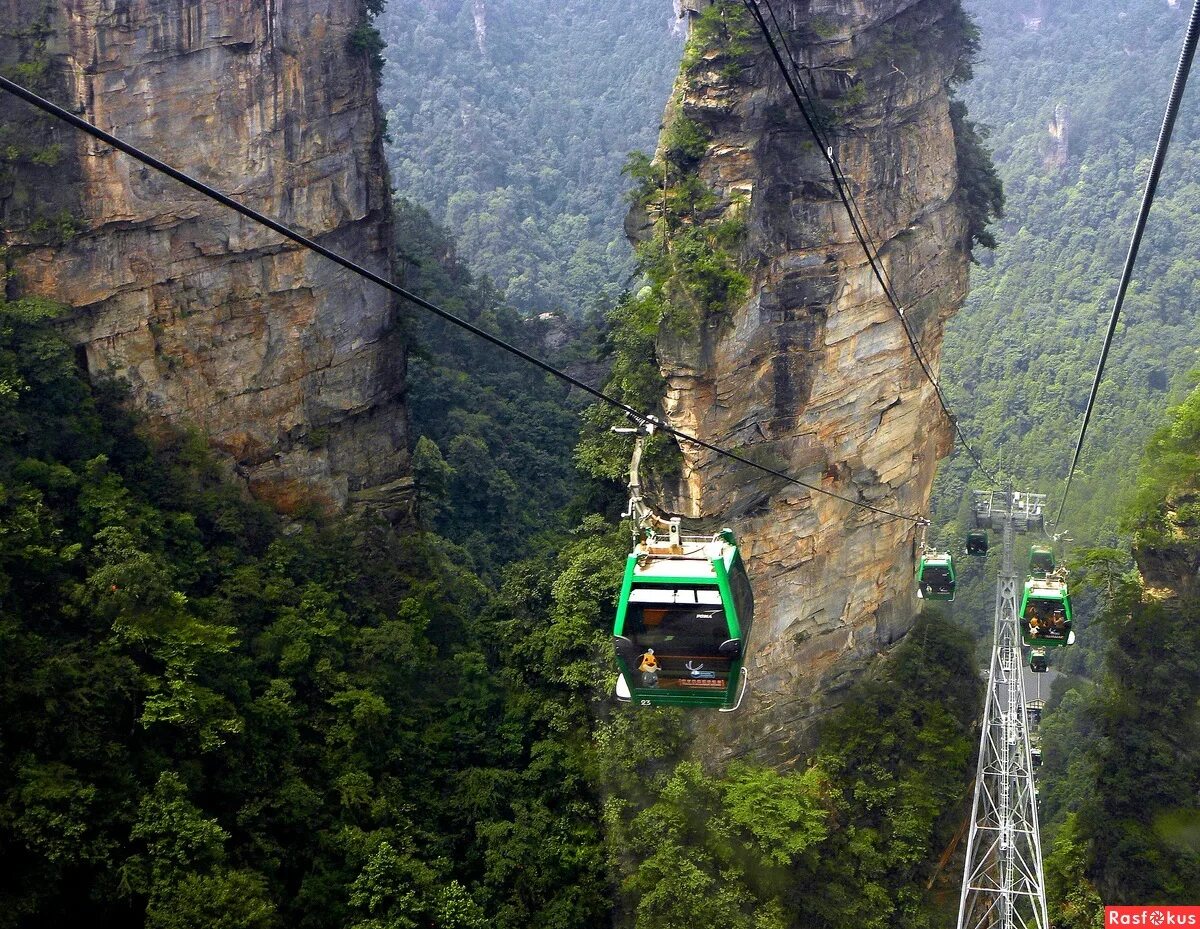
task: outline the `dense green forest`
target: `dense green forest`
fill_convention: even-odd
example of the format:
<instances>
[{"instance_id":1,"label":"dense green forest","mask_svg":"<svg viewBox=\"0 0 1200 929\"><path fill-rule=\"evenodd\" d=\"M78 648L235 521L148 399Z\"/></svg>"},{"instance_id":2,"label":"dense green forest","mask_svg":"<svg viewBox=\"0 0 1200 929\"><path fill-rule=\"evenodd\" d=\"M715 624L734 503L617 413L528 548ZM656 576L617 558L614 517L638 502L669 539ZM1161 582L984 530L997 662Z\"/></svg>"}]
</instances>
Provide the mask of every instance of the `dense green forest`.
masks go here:
<instances>
[{"instance_id":1,"label":"dense green forest","mask_svg":"<svg viewBox=\"0 0 1200 929\"><path fill-rule=\"evenodd\" d=\"M1040 734L1046 761L1038 779L1052 922L1058 927L1100 927L1104 903L1200 900L1195 707L1200 691L1200 643L1195 634L1195 603L1189 596L1162 603L1132 569L1127 546L1190 545L1190 536L1152 538L1170 498L1198 472L1194 418L1199 398L1194 394L1159 434L1151 436L1173 399L1181 399L1197 361L1200 190L1195 185L1200 115L1185 105L1149 225L1063 526L1075 541L1062 546L1074 578L1080 644L1062 655ZM967 432L1018 488L1050 493L1050 516L1055 513L1180 48L1187 11L1164 4L1063 0L1034 7L968 3L983 32L975 80L963 88L973 116L986 123L1007 202L995 252L980 255L967 306L948 328L943 365L946 383ZM958 615L981 633L990 628L995 555L962 571ZM963 533L967 460L960 455L939 474L937 513L947 542ZM1189 571L1182 557L1173 563L1181 575Z\"/></svg>"},{"instance_id":2,"label":"dense green forest","mask_svg":"<svg viewBox=\"0 0 1200 929\"><path fill-rule=\"evenodd\" d=\"M1186 11L1163 4L1102 0L1062 0L1049 6L966 3L981 30L975 77L960 90L975 119L985 126L1006 197L1005 216L994 228L997 248L977 255L967 304L947 327L942 374L953 406L976 449L1018 489L1047 493L1051 522L1057 509L1182 42ZM1121 517L1134 491L1141 450L1168 407L1185 393L1200 351L1199 226L1193 219L1200 204L1196 167L1200 158L1200 111L1184 105L1143 244L1061 531L1081 547L1129 545ZM966 455L958 454L940 468L933 510L941 543L961 546L968 512L967 486L985 486ZM983 564L965 564L956 615L982 636L991 629L992 585L997 562L995 554ZM1103 650L1091 650L1086 634L1081 648L1056 657L1059 667L1087 675L1100 666ZM1080 613L1083 630L1098 606L1093 592L1083 590ZM1066 124L1058 139L1049 132L1051 123Z\"/></svg>"},{"instance_id":3,"label":"dense green forest","mask_svg":"<svg viewBox=\"0 0 1200 929\"><path fill-rule=\"evenodd\" d=\"M574 517L606 503L576 477L573 460L583 402L560 381L429 314L417 312L407 317L411 335L408 405L416 435L413 468L419 490L419 514L426 525L460 546L475 571L491 575L503 565L523 557L533 543L561 535ZM454 241L424 208L402 198L395 204L395 232L404 283L445 309L513 343L532 347L578 374L601 373L603 317L593 313L589 322L525 317L503 300L487 277L477 280L458 258Z\"/></svg>"},{"instance_id":4,"label":"dense green forest","mask_svg":"<svg viewBox=\"0 0 1200 929\"><path fill-rule=\"evenodd\" d=\"M489 275L508 302L526 312L560 310L579 316L600 293L616 296L634 271L631 251L625 239L622 167L629 150L654 148L663 106L675 77L683 40L669 2L558 0L442 0L390 0L376 21L386 45L380 95L388 120L390 169L397 192L425 206L453 234L473 273Z\"/></svg>"},{"instance_id":5,"label":"dense green forest","mask_svg":"<svg viewBox=\"0 0 1200 929\"><path fill-rule=\"evenodd\" d=\"M87 382L53 323L64 309L40 300L0 300L0 927L467 929L562 929L611 924L638 929L690 929L698 920L739 929L933 927L950 921L957 875L934 865L960 825L975 747L979 694L969 597L992 601L980 568L969 568L957 616L929 611L827 720L812 756L781 769L687 758L687 728L679 711L630 712L611 701L610 616L629 539L611 446L597 453L598 416L581 429L582 397L425 316L407 316L417 525L393 526L367 516L282 518L249 500L196 434L155 431L124 409L118 386ZM640 4L392 2L378 21L391 45L382 79L394 136L413 145L410 165L396 155L398 276L415 291L588 377L645 385L648 300L595 296L598 280L618 285L633 267L620 234L619 168L629 147L650 148L678 48L668 32L628 27ZM1011 10L980 8L985 57L969 95L974 117L989 123L1010 199L998 250L975 275L978 290L946 342L946 380L969 429L1005 452L1005 470L1037 487L1059 475L1139 190L1122 159L1144 168L1174 54L1176 11L1130 3L1097 6L1062 0L1034 31ZM1052 694L1041 788L1055 926L1094 928L1103 902L1196 901L1200 880L1199 644L1195 590L1168 599L1140 582L1120 550L1089 548L1074 554L1086 635ZM1141 557L1193 576L1199 555L1200 393L1192 395L1153 438L1139 479L1130 465L1193 363L1191 237L1189 121L1163 190L1163 215L1127 325L1072 524L1092 542L1136 536ZM1042 120L1075 87L1067 163L1047 166ZM604 146L579 130L547 138L538 115L563 106L570 126L607 127ZM942 477L944 525L961 516L962 462ZM1128 87L1128 57L1164 65L1138 85ZM553 89L565 70L584 80L575 99ZM624 63L630 89L596 91ZM529 309L561 309L572 318L529 319ZM1106 49L1078 56L1079 34Z\"/></svg>"},{"instance_id":6,"label":"dense green forest","mask_svg":"<svg viewBox=\"0 0 1200 929\"><path fill-rule=\"evenodd\" d=\"M1082 551L1075 567L1100 598L1091 629L1097 667L1087 675L1067 675L1057 681L1043 729L1046 758L1042 811L1049 844L1047 875L1055 925L1070 929L1091 929L1103 923L1102 903L1138 902L1195 903L1200 897L1200 715L1200 591L1195 587L1196 565L1200 563L1200 390L1194 390L1151 439L1144 454L1133 500L1123 511L1119 528L1132 534L1139 571L1130 570L1127 557L1112 548Z\"/></svg>"},{"instance_id":7,"label":"dense green forest","mask_svg":"<svg viewBox=\"0 0 1200 929\"><path fill-rule=\"evenodd\" d=\"M1006 216L995 232L999 246L973 269L968 304L948 327L943 356L944 380L964 428L993 467L1001 463L1020 488L1060 495L1181 45L1188 10L1163 4L1122 0L1060 0L1052 4L966 3L981 28L981 52L973 80L961 89L973 117L990 128L989 144L1005 188ZM1200 110L1185 104L1145 238L1063 527L1081 541L1116 541L1121 501L1132 492L1141 448L1173 397L1177 401L1200 352L1200 225L1194 221L1200 198ZM939 522L952 522L958 513L969 459L961 455L941 472ZM1047 131L1057 112L1066 126L1061 143Z\"/></svg>"},{"instance_id":8,"label":"dense green forest","mask_svg":"<svg viewBox=\"0 0 1200 929\"><path fill-rule=\"evenodd\" d=\"M433 451L445 417L472 417L463 434L487 446L520 404L533 437L566 429L549 385L505 363L452 354L435 328L410 320L419 371L460 398L490 397L488 406L435 407L433 393L414 403L414 426L428 452L419 507L457 541L363 517L282 519L246 498L193 434L152 434L121 406L119 389L88 384L52 323L61 309L35 299L0 303L0 909L0 926L308 927L580 927L616 919L633 927L691 926L695 908L679 904L679 879L706 913L731 926L926 926L938 903L917 888L956 825L952 811L966 788L976 690L969 641L931 616L829 722L819 754L794 772L737 763L720 772L681 760L687 732L677 711L631 713L612 704L607 634L629 531L593 512L619 502L618 488L572 480L544 488L561 509L512 553L475 545L474 534L503 531L526 488L506 488L504 456L489 455L495 502L444 490L481 458ZM405 280L426 294L464 306L488 294L455 260L446 236L420 209L401 203L399 226L411 246ZM494 301L475 318L503 333L526 324Z\"/></svg>"},{"instance_id":9,"label":"dense green forest","mask_svg":"<svg viewBox=\"0 0 1200 929\"><path fill-rule=\"evenodd\" d=\"M526 565L503 594L473 576L449 542L366 519L286 522L245 498L192 435L149 438L108 389L93 389L79 376L71 348L49 327L57 309L34 300L0 304L0 898L0 924L12 927L86 925L184 927L586 925L608 902L596 801L579 762L587 703L576 694L605 676L596 658L596 638L551 621L556 556ZM586 529L563 544L562 561L596 550ZM536 626L519 619L524 598L541 598ZM582 661L585 672L568 688L561 677ZM573 590L569 610L584 608Z\"/></svg>"}]
</instances>

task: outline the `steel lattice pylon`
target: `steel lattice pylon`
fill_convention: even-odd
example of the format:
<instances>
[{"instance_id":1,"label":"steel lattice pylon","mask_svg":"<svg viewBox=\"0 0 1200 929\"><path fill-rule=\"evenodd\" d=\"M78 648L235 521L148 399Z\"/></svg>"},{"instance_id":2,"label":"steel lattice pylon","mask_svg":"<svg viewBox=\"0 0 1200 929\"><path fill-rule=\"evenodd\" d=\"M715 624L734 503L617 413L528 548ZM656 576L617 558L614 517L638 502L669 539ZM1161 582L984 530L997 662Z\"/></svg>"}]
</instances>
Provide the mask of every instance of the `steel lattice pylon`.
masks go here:
<instances>
[{"instance_id":1,"label":"steel lattice pylon","mask_svg":"<svg viewBox=\"0 0 1200 929\"><path fill-rule=\"evenodd\" d=\"M965 929L1049 929L1036 800L1030 753L1020 635L1017 620L1018 579L1014 564L1016 532L1042 529L1045 496L1004 492L975 492L975 527L1001 531L1003 540L1002 559L997 585L993 644L984 710L972 814L957 927Z\"/></svg>"}]
</instances>

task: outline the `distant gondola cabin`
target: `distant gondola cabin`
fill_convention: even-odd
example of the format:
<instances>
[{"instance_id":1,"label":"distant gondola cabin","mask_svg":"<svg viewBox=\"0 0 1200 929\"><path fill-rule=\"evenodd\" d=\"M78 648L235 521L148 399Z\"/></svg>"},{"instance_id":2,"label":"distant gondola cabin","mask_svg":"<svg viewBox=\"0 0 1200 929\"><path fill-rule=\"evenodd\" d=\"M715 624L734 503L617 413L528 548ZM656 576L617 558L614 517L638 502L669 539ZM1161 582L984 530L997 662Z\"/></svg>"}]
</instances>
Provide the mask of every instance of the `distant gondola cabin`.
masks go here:
<instances>
[{"instance_id":1,"label":"distant gondola cabin","mask_svg":"<svg viewBox=\"0 0 1200 929\"><path fill-rule=\"evenodd\" d=\"M917 596L922 599L941 601L953 601L955 592L956 580L953 559L949 553L937 553L927 552L922 556L917 569Z\"/></svg>"},{"instance_id":2,"label":"distant gondola cabin","mask_svg":"<svg viewBox=\"0 0 1200 929\"><path fill-rule=\"evenodd\" d=\"M1055 557L1052 550L1045 546L1035 545L1030 548L1029 563L1029 573L1035 577L1047 577L1055 572L1056 568Z\"/></svg>"},{"instance_id":3,"label":"distant gondola cabin","mask_svg":"<svg viewBox=\"0 0 1200 929\"><path fill-rule=\"evenodd\" d=\"M1026 581L1020 611L1020 619L1023 642L1027 645L1041 647L1061 647L1074 643L1073 622L1069 593L1065 582L1057 579L1035 577Z\"/></svg>"},{"instance_id":4,"label":"distant gondola cabin","mask_svg":"<svg viewBox=\"0 0 1200 929\"><path fill-rule=\"evenodd\" d=\"M989 547L987 531L979 531L972 531L967 534L965 550L967 555L978 557L984 556L988 553Z\"/></svg>"},{"instance_id":5,"label":"distant gondola cabin","mask_svg":"<svg viewBox=\"0 0 1200 929\"><path fill-rule=\"evenodd\" d=\"M729 709L738 703L746 641L753 616L753 600L749 581L732 532L724 530L712 538L682 538L679 545L667 547L644 541L628 556L613 633L619 668L618 696L641 706L667 705Z\"/></svg>"}]
</instances>

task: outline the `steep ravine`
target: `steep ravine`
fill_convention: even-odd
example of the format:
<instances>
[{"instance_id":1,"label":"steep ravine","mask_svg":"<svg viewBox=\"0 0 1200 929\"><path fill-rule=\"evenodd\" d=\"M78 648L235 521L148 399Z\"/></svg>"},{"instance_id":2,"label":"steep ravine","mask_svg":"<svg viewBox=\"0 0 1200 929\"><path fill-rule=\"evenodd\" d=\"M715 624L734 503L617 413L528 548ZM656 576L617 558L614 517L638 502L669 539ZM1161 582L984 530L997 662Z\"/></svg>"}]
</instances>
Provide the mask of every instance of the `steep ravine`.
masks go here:
<instances>
[{"instance_id":1,"label":"steep ravine","mask_svg":"<svg viewBox=\"0 0 1200 929\"><path fill-rule=\"evenodd\" d=\"M8 97L1 101L5 149L0 195L10 298L39 294L76 309L65 324L92 378L113 378L128 384L132 402L163 422L198 427L229 456L253 493L284 510L365 502L387 510L402 508L407 486L403 351L394 334L394 307L384 293L77 133L53 127ZM0 64L95 123L382 273L390 264L389 201L369 55L353 41L364 23L361 0L232 0L220 3L154 0L120 2L4 0L0 4Z\"/></svg>"},{"instance_id":2,"label":"steep ravine","mask_svg":"<svg viewBox=\"0 0 1200 929\"><path fill-rule=\"evenodd\" d=\"M694 171L717 199L700 221L745 223L737 258L750 283L745 297L717 312L705 311L691 328L665 323L657 340L658 361L667 381L666 410L673 425L745 453L843 496L907 514L926 514L936 463L951 450L951 430L895 316L869 269L819 151L814 146L772 58L740 3L720 3L725 25L715 27L707 1L693 3L696 29L716 30L716 42L686 54L663 139L681 117L700 126L707 143ZM909 630L915 611L912 577L916 530L912 522L889 518L779 482L694 448L685 448L682 491L673 506L679 513L736 524L755 583L757 604L750 665L751 693L743 713L705 723L710 758L730 753L774 760L789 758L811 735L812 725L871 660ZM824 108L831 142L927 360L937 372L944 324L965 300L969 259L967 224L960 198L948 87L968 52L958 0L879 0L869 3L775 0L775 8ZM635 210L629 226L650 235L644 218Z\"/></svg>"}]
</instances>

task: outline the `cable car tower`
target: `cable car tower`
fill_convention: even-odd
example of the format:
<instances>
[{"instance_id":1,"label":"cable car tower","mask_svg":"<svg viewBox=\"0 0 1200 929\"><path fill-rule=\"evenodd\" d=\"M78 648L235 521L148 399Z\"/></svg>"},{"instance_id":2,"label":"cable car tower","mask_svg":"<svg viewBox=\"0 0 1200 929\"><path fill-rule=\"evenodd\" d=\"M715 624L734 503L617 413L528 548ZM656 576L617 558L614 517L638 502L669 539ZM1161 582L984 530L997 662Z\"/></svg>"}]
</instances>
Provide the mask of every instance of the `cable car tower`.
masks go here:
<instances>
[{"instance_id":1,"label":"cable car tower","mask_svg":"<svg viewBox=\"0 0 1200 929\"><path fill-rule=\"evenodd\" d=\"M1015 538L1018 532L1043 531L1045 495L1004 491L974 491L974 528L1002 533L1002 561L998 577L995 607L994 636L983 718L975 787L957 929L1050 929L1048 917L1025 695L1024 668L1017 614L1020 585L1014 563Z\"/></svg>"}]
</instances>

